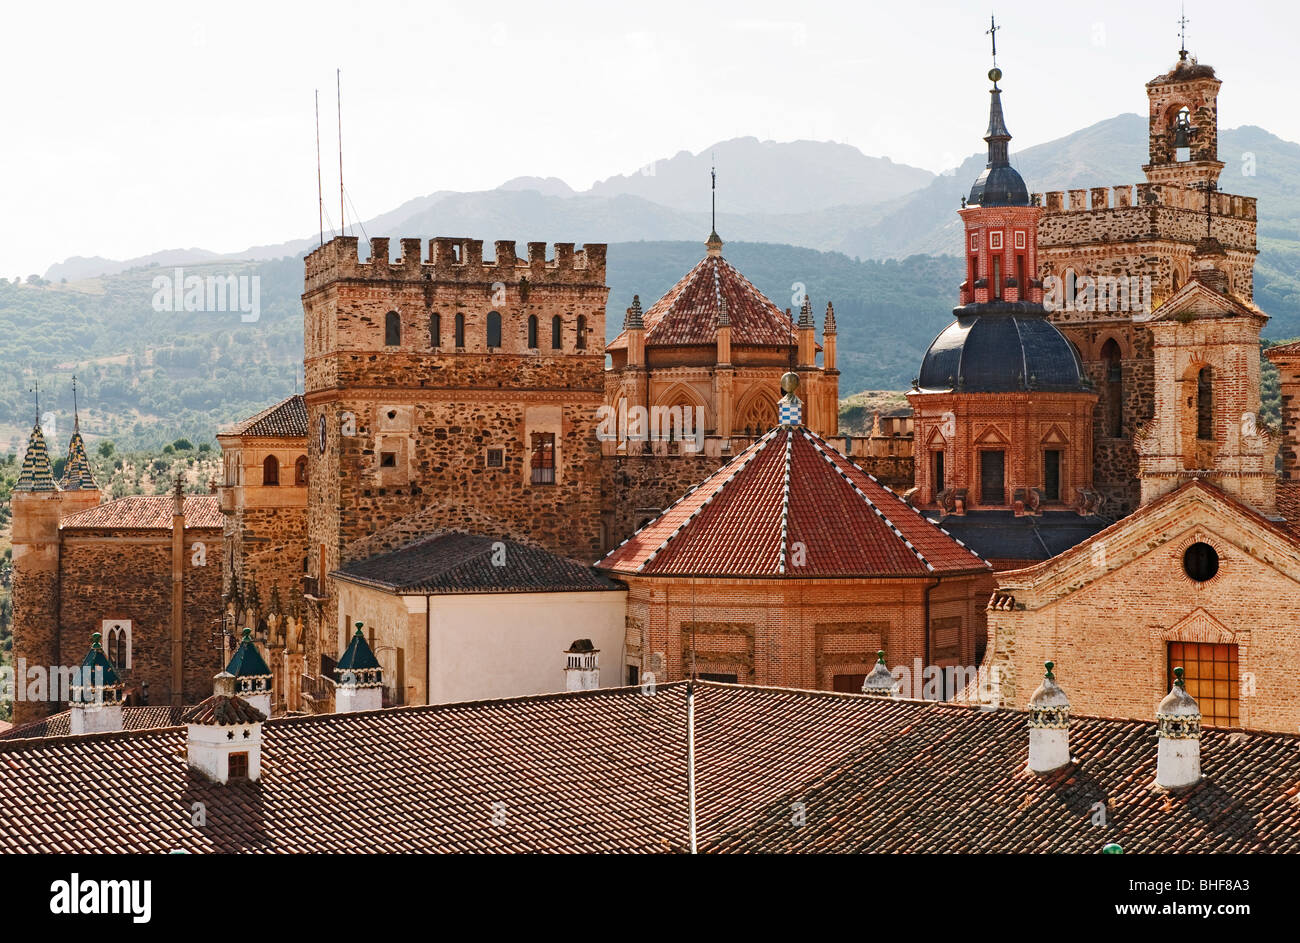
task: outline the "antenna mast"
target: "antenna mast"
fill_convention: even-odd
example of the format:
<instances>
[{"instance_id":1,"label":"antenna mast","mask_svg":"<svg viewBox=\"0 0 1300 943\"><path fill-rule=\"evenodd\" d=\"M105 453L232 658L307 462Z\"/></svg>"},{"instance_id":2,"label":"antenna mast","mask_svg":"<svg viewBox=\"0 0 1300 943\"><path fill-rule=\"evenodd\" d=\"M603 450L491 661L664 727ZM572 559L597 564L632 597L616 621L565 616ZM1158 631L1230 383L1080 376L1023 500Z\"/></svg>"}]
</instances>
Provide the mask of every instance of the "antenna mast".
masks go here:
<instances>
[{"instance_id":1,"label":"antenna mast","mask_svg":"<svg viewBox=\"0 0 1300 943\"><path fill-rule=\"evenodd\" d=\"M318 184L318 217L320 236L320 245L323 246L323 189L321 169L320 137L319 122L319 90L315 89L315 114L316 148Z\"/></svg>"},{"instance_id":2,"label":"antenna mast","mask_svg":"<svg viewBox=\"0 0 1300 943\"><path fill-rule=\"evenodd\" d=\"M343 170L343 152L341 128L341 69L336 68L336 88L338 115L339 170L340 200L340 232L346 234L345 220Z\"/></svg>"}]
</instances>

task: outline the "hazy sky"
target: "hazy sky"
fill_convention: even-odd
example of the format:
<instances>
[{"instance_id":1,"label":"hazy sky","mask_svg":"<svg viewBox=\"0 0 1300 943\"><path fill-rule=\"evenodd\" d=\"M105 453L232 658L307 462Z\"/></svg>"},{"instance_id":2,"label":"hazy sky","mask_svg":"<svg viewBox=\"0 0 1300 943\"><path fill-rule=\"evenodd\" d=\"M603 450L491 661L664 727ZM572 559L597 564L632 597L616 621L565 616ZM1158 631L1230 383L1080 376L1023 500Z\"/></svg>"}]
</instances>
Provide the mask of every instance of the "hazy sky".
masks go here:
<instances>
[{"instance_id":1,"label":"hazy sky","mask_svg":"<svg viewBox=\"0 0 1300 943\"><path fill-rule=\"evenodd\" d=\"M0 275L26 275L74 254L124 258L191 245L225 252L311 234L317 221L313 89L321 88L326 205L337 224L337 149L333 70L343 69L344 175L352 201L364 219L437 189L488 189L518 175L559 176L577 189L685 149L698 152L717 140L748 135L777 140L830 139L939 172L980 148L986 122L989 4L928 2L561 2L263 3L33 3L7 6L0 78L5 103L0 168ZM1144 83L1176 59L1178 2L999 2L999 56L1013 152L1123 112L1145 113ZM1221 126L1258 124L1289 140L1300 140L1295 49L1300 13L1295 3L1188 0L1188 47L1222 77Z\"/></svg>"}]
</instances>

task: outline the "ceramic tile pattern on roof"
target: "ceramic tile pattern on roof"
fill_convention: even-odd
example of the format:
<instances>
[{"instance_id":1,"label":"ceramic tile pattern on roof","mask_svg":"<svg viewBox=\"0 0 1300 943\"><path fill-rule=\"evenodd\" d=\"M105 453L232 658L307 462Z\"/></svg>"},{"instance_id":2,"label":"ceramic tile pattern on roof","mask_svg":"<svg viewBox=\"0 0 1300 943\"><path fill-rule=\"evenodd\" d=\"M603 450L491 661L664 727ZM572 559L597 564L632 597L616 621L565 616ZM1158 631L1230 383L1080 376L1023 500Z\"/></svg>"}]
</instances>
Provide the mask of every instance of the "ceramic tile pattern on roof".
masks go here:
<instances>
[{"instance_id":1,"label":"ceramic tile pattern on roof","mask_svg":"<svg viewBox=\"0 0 1300 943\"><path fill-rule=\"evenodd\" d=\"M687 849L687 684L660 685L652 696L631 688L268 721L264 728L261 781L215 785L185 765L185 728L0 742L0 851L388 852L409 851L568 851L679 852ZM694 690L699 848L705 852L852 851L913 852L1099 852L1103 843L1118 842L1129 852L1300 852L1300 736L1210 729L1201 736L1203 781L1174 794L1153 786L1157 752L1153 722L1071 718L1071 765L1043 777L1025 771L1028 737L1025 713L940 703L697 682ZM1108 803L1108 828L1094 826L1090 812L1096 802ZM205 803L207 825L191 824L192 803ZM804 803L805 824L791 822L795 802Z\"/></svg>"},{"instance_id":2,"label":"ceramic tile pattern on roof","mask_svg":"<svg viewBox=\"0 0 1300 943\"><path fill-rule=\"evenodd\" d=\"M983 560L921 515L819 437L804 428L777 427L605 557L597 566L615 573L752 577L910 576L977 571L989 568Z\"/></svg>"},{"instance_id":3,"label":"ceramic tile pattern on roof","mask_svg":"<svg viewBox=\"0 0 1300 943\"><path fill-rule=\"evenodd\" d=\"M89 509L69 515L60 524L61 530L120 529L172 529L173 497L169 495L153 496L130 496L116 499ZM189 529L222 528L222 518L217 497L209 495L186 495L184 499L185 526Z\"/></svg>"},{"instance_id":4,"label":"ceramic tile pattern on roof","mask_svg":"<svg viewBox=\"0 0 1300 943\"><path fill-rule=\"evenodd\" d=\"M643 315L646 346L710 345L716 343L718 318L724 298L731 327L732 348L745 346L782 347L797 344L797 333L789 317L721 256L710 256L703 259ZM619 349L627 344L623 334L608 345L607 349Z\"/></svg>"}]
</instances>

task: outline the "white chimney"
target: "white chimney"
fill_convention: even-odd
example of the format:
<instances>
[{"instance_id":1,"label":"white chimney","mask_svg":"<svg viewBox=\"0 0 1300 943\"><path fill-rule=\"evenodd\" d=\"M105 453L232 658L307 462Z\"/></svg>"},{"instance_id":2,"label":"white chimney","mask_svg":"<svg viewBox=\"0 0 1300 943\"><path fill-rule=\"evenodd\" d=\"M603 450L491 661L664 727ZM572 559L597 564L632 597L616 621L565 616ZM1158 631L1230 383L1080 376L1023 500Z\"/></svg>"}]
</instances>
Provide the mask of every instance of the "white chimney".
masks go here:
<instances>
[{"instance_id":1,"label":"white chimney","mask_svg":"<svg viewBox=\"0 0 1300 943\"><path fill-rule=\"evenodd\" d=\"M356 622L354 635L335 668L335 712L341 713L382 709L383 682L382 670L363 634L363 622Z\"/></svg>"},{"instance_id":2,"label":"white chimney","mask_svg":"<svg viewBox=\"0 0 1300 943\"><path fill-rule=\"evenodd\" d=\"M594 690L600 687L598 657L598 651L589 639L579 639L574 641L566 652L565 683L565 691L573 691Z\"/></svg>"},{"instance_id":3,"label":"white chimney","mask_svg":"<svg viewBox=\"0 0 1300 943\"><path fill-rule=\"evenodd\" d=\"M1200 751L1199 747L1201 714L1196 700L1186 692L1182 666L1173 669L1176 677L1171 692L1159 703L1156 713L1158 738L1157 784L1166 789L1179 789L1193 785L1200 780Z\"/></svg>"},{"instance_id":4,"label":"white chimney","mask_svg":"<svg viewBox=\"0 0 1300 943\"><path fill-rule=\"evenodd\" d=\"M1045 678L1031 696L1028 706L1029 752L1027 767L1030 771L1041 774L1056 770L1070 763L1068 728L1069 714L1069 702L1064 692L1057 683L1053 672L1054 663L1049 661L1045 663Z\"/></svg>"},{"instance_id":5,"label":"white chimney","mask_svg":"<svg viewBox=\"0 0 1300 943\"><path fill-rule=\"evenodd\" d=\"M866 677L861 690L865 694L878 697L896 697L900 686L898 681L886 666L884 650L877 650L877 661L872 670Z\"/></svg>"},{"instance_id":6,"label":"white chimney","mask_svg":"<svg viewBox=\"0 0 1300 943\"><path fill-rule=\"evenodd\" d=\"M235 695L235 676L223 671L214 677L214 694L186 712L182 719L187 725L187 756L190 767L217 782L225 784L233 780L257 781L260 777L262 726L266 715Z\"/></svg>"},{"instance_id":7,"label":"white chimney","mask_svg":"<svg viewBox=\"0 0 1300 943\"><path fill-rule=\"evenodd\" d=\"M75 673L70 688L70 730L73 735L117 731L123 729L123 685L114 668L102 650L100 633L92 633L90 650Z\"/></svg>"}]
</instances>

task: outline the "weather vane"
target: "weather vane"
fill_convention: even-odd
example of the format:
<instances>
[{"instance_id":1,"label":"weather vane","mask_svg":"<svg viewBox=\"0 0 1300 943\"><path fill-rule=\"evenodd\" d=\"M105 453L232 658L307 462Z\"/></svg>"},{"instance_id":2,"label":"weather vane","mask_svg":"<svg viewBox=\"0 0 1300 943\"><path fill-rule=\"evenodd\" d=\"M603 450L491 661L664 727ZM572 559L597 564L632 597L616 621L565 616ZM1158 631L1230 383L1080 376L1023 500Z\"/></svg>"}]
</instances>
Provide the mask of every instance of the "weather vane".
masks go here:
<instances>
[{"instance_id":1,"label":"weather vane","mask_svg":"<svg viewBox=\"0 0 1300 943\"><path fill-rule=\"evenodd\" d=\"M991 42L993 66L989 73L989 77L996 89L997 81L1003 76L996 63L996 33L1001 27L997 26L993 14L990 14L990 29L985 32L991 37Z\"/></svg>"}]
</instances>

